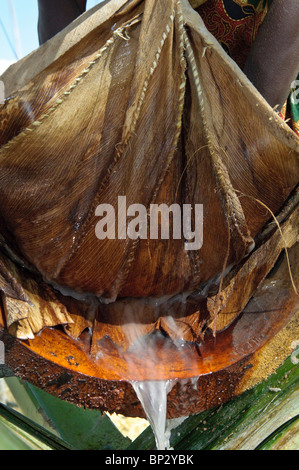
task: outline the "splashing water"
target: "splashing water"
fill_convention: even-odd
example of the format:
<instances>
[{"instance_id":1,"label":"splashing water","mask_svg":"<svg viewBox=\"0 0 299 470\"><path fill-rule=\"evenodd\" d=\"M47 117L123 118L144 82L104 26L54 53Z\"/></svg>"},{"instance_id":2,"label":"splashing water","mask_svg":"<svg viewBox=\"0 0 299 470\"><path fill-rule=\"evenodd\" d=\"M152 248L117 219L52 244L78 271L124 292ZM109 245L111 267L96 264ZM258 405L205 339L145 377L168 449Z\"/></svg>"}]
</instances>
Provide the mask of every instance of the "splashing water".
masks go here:
<instances>
[{"instance_id":1,"label":"splashing water","mask_svg":"<svg viewBox=\"0 0 299 470\"><path fill-rule=\"evenodd\" d=\"M136 299L121 301L117 302L116 314L121 310L123 323L121 327L128 346L123 357L130 369L134 370L136 366L134 358L146 356L151 358L154 366L159 363L160 357L157 353L161 347L167 349L171 342L183 355L186 342L175 318L176 309L178 303L184 307L190 294L186 292L175 296L166 296L158 298ZM186 379L152 380L152 370L150 370L142 381L131 380L131 384L143 408L145 414L154 434L157 450L170 450L170 444L171 432L185 420L186 416L169 420L167 418L167 399L168 395L176 384L183 386L190 383L196 388L198 377ZM78 293L66 288L51 284L55 289L65 296L70 296L88 304L89 308L88 312L91 320L96 317L97 310L99 303L103 305L113 304L113 298L111 301L95 298L87 294ZM172 333L174 338L167 337L164 331L156 329L150 333L145 334L144 323L140 320L147 317L149 311L155 321L162 317L164 324ZM97 358L103 353L98 349Z\"/></svg>"}]
</instances>

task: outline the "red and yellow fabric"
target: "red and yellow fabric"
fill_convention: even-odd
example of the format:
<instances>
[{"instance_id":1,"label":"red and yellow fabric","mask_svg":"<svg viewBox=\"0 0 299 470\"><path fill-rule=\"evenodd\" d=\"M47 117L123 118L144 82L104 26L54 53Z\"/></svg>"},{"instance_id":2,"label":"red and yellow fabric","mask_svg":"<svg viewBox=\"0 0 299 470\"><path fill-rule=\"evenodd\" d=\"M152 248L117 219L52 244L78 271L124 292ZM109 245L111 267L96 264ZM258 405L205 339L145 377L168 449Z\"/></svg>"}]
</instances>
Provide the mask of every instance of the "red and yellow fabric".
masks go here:
<instances>
[{"instance_id":1,"label":"red and yellow fabric","mask_svg":"<svg viewBox=\"0 0 299 470\"><path fill-rule=\"evenodd\" d=\"M270 6L271 0L200 0L201 5L196 7L196 11L200 14L207 28L215 37L226 51L242 69L244 67L248 54L257 34L258 30L266 16ZM292 90L290 97L281 111L280 116L287 121L299 137L299 91Z\"/></svg>"}]
</instances>

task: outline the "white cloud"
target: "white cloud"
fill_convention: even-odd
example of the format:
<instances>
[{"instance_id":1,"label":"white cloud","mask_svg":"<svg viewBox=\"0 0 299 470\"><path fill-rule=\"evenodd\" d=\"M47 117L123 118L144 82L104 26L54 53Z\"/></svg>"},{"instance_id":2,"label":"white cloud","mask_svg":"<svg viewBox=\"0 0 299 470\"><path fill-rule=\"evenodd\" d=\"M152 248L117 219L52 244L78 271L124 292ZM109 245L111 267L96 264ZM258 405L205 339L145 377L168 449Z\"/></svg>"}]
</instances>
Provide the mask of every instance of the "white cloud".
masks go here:
<instances>
[{"instance_id":1,"label":"white cloud","mask_svg":"<svg viewBox=\"0 0 299 470\"><path fill-rule=\"evenodd\" d=\"M14 63L14 61L12 61L4 59L0 59L0 75L4 73L4 72L10 65Z\"/></svg>"}]
</instances>

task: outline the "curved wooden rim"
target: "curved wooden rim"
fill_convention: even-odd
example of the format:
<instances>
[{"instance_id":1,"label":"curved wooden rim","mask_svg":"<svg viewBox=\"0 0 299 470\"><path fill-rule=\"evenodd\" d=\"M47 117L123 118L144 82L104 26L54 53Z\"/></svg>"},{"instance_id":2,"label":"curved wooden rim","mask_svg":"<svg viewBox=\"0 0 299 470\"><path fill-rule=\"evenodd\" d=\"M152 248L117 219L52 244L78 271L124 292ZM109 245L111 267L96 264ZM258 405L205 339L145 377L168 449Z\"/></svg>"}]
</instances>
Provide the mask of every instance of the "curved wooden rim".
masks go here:
<instances>
[{"instance_id":1,"label":"curved wooden rim","mask_svg":"<svg viewBox=\"0 0 299 470\"><path fill-rule=\"evenodd\" d=\"M245 389L247 380L253 373L254 355L265 347L294 317L298 309L298 297L292 289L290 285L277 293L276 283L269 277L259 289L263 303L259 309L255 296L250 302L244 311L233 324L217 335L216 340L210 332L202 344L189 343L182 345L175 345L166 339L158 339L153 346L155 353L151 358L149 350L128 353L122 357L108 340L99 358L93 360L88 353L88 344L70 339L61 329L45 329L32 341L20 341L9 335L1 318L0 340L4 342L6 364L15 375L62 399L84 407L119 413L129 416L145 416L132 386L131 381L156 380L173 380L174 386L168 397L168 418L174 418L180 416L194 414L229 400ZM241 380L243 385L241 391L239 385Z\"/></svg>"}]
</instances>

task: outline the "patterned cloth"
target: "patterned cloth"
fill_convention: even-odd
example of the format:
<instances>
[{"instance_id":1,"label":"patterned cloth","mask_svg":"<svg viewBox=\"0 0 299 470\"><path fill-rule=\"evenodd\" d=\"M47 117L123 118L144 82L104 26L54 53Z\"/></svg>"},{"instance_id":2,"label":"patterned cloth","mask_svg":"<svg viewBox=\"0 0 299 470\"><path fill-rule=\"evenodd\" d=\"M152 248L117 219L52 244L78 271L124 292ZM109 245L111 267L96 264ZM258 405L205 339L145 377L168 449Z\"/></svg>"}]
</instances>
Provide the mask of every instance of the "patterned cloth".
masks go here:
<instances>
[{"instance_id":1,"label":"patterned cloth","mask_svg":"<svg viewBox=\"0 0 299 470\"><path fill-rule=\"evenodd\" d=\"M259 28L265 18L272 0L207 0L203 4L196 9L201 16L207 28L215 37L226 51L235 61L241 68L243 68L253 42L257 34ZM299 135L299 89L297 92L293 89L288 100L281 111L280 116L287 121L291 128Z\"/></svg>"}]
</instances>

